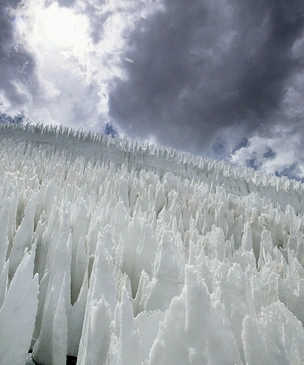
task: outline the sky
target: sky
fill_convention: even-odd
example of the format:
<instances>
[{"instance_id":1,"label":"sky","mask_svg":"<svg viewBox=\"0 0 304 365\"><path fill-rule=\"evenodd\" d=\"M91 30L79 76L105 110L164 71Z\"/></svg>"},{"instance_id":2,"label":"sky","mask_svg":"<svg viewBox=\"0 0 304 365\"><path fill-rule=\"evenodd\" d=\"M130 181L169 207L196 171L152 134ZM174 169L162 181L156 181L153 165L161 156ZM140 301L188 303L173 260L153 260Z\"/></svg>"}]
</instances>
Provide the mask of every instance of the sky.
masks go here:
<instances>
[{"instance_id":1,"label":"sky","mask_svg":"<svg viewBox=\"0 0 304 365\"><path fill-rule=\"evenodd\" d=\"M304 0L85 0L0 0L0 116L14 120L20 118L36 123L55 124L99 132L110 131L142 141L147 141L209 157L226 160L241 166L248 166L268 172L304 180Z\"/></svg>"}]
</instances>

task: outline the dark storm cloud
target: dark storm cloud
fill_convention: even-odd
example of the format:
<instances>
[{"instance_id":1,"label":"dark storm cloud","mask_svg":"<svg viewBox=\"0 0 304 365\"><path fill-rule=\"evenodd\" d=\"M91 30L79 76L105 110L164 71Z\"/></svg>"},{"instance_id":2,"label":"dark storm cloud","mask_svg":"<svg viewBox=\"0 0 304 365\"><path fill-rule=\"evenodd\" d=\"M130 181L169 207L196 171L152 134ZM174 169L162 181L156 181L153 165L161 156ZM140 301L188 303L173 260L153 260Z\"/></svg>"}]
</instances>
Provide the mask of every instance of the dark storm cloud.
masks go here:
<instances>
[{"instance_id":1,"label":"dark storm cloud","mask_svg":"<svg viewBox=\"0 0 304 365\"><path fill-rule=\"evenodd\" d=\"M127 18L132 17L140 11L145 8L144 1L132 0L124 0L120 2L119 0L115 4L115 0L111 3L116 6L111 6L109 1L101 0L91 0L86 2L85 7L81 8L81 12L87 15L90 23L90 35L92 40L95 45L103 38L105 33L104 26L107 25L107 20L114 17L118 14L123 14L124 20L127 24ZM125 32L129 33L128 27L126 27ZM69 1L67 0L63 0L64 2ZM107 35L111 37L110 33ZM113 29L114 32L117 31Z\"/></svg>"},{"instance_id":2,"label":"dark storm cloud","mask_svg":"<svg viewBox=\"0 0 304 365\"><path fill-rule=\"evenodd\" d=\"M31 89L33 82L32 76L34 67L34 61L32 57L15 43L13 27L14 27L14 18L9 11L17 7L20 1L14 0L2 1L0 3L0 90L4 91L6 97L12 104L21 105L28 101L26 95L17 90L16 81Z\"/></svg>"},{"instance_id":3,"label":"dark storm cloud","mask_svg":"<svg viewBox=\"0 0 304 365\"><path fill-rule=\"evenodd\" d=\"M198 151L206 147L212 138L219 129L231 126L238 126L249 133L267 126L279 110L286 88L286 81L299 67L301 60L292 58L292 46L303 31L304 19L303 1L257 0L235 1L165 0L165 11L157 13L141 21L128 39L129 47L124 57L135 62L125 62L127 80L115 80L110 95L110 112L126 132L133 136L146 137L153 133L161 143Z\"/></svg>"},{"instance_id":4,"label":"dark storm cloud","mask_svg":"<svg viewBox=\"0 0 304 365\"><path fill-rule=\"evenodd\" d=\"M13 32L12 28L11 19L8 12L9 7L15 7L21 1L19 0L15 0L5 1L5 0L0 2L0 24L1 28L0 37L0 44L1 48L9 46L13 36Z\"/></svg>"},{"instance_id":5,"label":"dark storm cloud","mask_svg":"<svg viewBox=\"0 0 304 365\"><path fill-rule=\"evenodd\" d=\"M87 14L89 19L90 19L90 31L91 29L90 35L95 45L96 44L101 40L101 38L103 25L107 16L107 15L102 14L102 15L97 12L94 6L87 4L85 13Z\"/></svg>"},{"instance_id":6,"label":"dark storm cloud","mask_svg":"<svg viewBox=\"0 0 304 365\"><path fill-rule=\"evenodd\" d=\"M62 7L68 7L66 8L72 7L75 3L76 0L57 0L59 6ZM54 1L50 0L50 4L53 3L53 2Z\"/></svg>"}]
</instances>

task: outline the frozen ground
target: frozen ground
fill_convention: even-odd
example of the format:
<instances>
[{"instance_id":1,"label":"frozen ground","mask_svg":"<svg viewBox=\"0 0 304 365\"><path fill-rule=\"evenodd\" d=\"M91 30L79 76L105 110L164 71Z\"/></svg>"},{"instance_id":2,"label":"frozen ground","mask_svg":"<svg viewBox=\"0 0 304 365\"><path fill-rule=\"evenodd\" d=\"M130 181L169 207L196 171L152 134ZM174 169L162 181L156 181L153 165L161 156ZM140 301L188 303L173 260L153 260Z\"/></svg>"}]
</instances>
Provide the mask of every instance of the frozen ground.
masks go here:
<instances>
[{"instance_id":1,"label":"frozen ground","mask_svg":"<svg viewBox=\"0 0 304 365\"><path fill-rule=\"evenodd\" d=\"M47 365L65 365L67 355L77 357L77 365L124 365L257 364L304 364L304 218L304 187L301 183L248 169L237 169L230 165L170 150L62 129L39 127L4 127L0 130L0 364L32 364L27 352L31 349L36 363Z\"/></svg>"}]
</instances>

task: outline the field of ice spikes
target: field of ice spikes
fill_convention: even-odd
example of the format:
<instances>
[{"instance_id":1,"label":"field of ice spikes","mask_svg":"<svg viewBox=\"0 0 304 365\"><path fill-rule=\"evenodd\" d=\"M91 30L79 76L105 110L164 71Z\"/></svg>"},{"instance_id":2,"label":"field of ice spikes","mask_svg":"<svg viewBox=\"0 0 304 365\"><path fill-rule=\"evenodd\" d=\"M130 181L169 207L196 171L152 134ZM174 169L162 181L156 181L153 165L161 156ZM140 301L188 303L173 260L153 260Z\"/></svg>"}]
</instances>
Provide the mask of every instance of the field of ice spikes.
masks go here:
<instances>
[{"instance_id":1,"label":"field of ice spikes","mask_svg":"<svg viewBox=\"0 0 304 365\"><path fill-rule=\"evenodd\" d=\"M0 131L0 363L18 365L37 363L43 365L65 365L67 360L77 360L77 365L232 365L237 364L260 365L304 364L304 185L286 178L279 178L249 169L238 169L230 165L148 145L60 128L36 126L1 126Z\"/></svg>"}]
</instances>

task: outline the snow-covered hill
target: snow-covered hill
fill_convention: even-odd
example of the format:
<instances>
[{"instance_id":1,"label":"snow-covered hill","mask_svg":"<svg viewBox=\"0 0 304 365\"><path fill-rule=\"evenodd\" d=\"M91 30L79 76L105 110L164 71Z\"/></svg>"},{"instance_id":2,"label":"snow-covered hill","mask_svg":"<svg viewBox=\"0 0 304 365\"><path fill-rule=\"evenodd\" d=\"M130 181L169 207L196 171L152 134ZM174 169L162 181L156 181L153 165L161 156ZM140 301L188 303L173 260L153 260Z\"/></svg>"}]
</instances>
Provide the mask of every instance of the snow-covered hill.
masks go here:
<instances>
[{"instance_id":1,"label":"snow-covered hill","mask_svg":"<svg viewBox=\"0 0 304 365\"><path fill-rule=\"evenodd\" d=\"M139 145L134 142L59 128L20 126L0 126L0 364L24 365L29 349L36 363L47 365L65 365L67 356L77 358L77 365L159 365L300 364L304 362L304 185L299 182L267 175L250 169L238 169L230 165L148 145Z\"/></svg>"}]
</instances>

